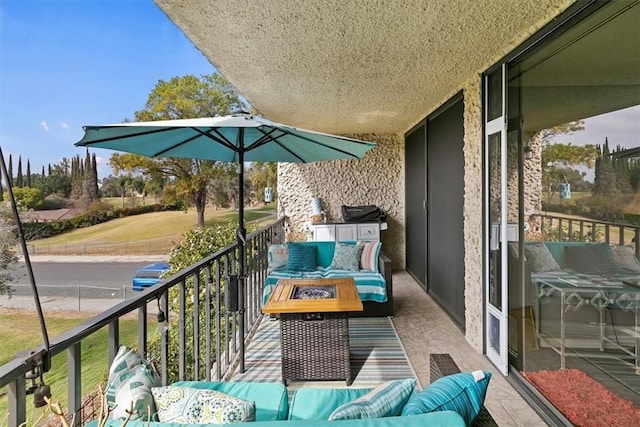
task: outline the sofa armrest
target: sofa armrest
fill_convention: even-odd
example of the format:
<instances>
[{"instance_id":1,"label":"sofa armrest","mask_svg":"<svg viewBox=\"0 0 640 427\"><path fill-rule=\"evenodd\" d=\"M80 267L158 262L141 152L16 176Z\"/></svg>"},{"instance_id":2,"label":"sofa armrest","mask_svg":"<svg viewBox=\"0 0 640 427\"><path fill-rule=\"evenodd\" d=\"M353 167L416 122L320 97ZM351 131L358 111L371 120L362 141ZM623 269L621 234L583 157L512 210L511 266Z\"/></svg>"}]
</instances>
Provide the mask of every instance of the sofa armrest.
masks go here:
<instances>
[{"instance_id":1,"label":"sofa armrest","mask_svg":"<svg viewBox=\"0 0 640 427\"><path fill-rule=\"evenodd\" d=\"M378 265L379 271L383 276L386 283L386 288L388 301L392 307L393 305L393 294L392 271L392 263L390 258L388 257L381 251L378 260Z\"/></svg>"}]
</instances>

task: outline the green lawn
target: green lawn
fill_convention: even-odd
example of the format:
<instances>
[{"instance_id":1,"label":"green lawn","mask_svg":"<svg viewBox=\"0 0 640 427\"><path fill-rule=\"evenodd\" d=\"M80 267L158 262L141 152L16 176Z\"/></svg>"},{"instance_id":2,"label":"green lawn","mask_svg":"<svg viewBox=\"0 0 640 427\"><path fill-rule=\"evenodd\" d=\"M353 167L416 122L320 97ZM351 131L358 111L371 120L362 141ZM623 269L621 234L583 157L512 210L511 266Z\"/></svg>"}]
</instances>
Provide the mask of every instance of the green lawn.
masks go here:
<instances>
[{"instance_id":1,"label":"green lawn","mask_svg":"<svg viewBox=\"0 0 640 427\"><path fill-rule=\"evenodd\" d=\"M75 230L53 237L29 242L30 254L111 254L115 255L130 254L168 254L173 242L180 241L186 231L195 227L196 223L196 211L191 209L187 211L172 211L156 212L120 218L90 227ZM210 207L205 212L205 224L209 226L225 223L231 220L237 219L238 211L226 209L215 210ZM259 220L264 218L267 222L274 219L275 204L261 206L245 209L245 215L246 221L252 221Z\"/></svg>"},{"instance_id":2,"label":"green lawn","mask_svg":"<svg viewBox=\"0 0 640 427\"><path fill-rule=\"evenodd\" d=\"M2 348L0 355L0 365L10 361L16 353L36 347L42 344L42 340L37 317L33 312L11 310L0 312L0 341ZM106 382L108 370L107 347L107 332L105 328L83 340L81 349L82 357L82 390L83 394L91 393L98 389L99 384ZM51 371L44 376L45 383L51 387L52 399L59 402L64 409L67 401L67 375L66 352L53 357ZM56 313L46 319L49 336L54 337L80 324L89 318L89 314L66 313ZM120 319L120 342L133 347L137 341L137 320L131 319ZM0 389L0 426L4 424L7 413L7 397L4 389ZM32 397L28 395L27 400L28 425L32 425L36 415L32 402Z\"/></svg>"}]
</instances>

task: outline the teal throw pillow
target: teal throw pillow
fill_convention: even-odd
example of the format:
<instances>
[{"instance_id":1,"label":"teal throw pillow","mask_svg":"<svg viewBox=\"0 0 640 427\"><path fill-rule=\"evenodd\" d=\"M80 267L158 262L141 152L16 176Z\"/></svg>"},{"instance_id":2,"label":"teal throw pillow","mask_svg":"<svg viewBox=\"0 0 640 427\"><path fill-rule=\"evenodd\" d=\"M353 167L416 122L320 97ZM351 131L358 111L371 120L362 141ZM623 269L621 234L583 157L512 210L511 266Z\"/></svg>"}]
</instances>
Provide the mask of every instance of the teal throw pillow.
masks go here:
<instances>
[{"instance_id":1,"label":"teal throw pillow","mask_svg":"<svg viewBox=\"0 0 640 427\"><path fill-rule=\"evenodd\" d=\"M113 408L108 417L112 419L124 419L129 417L128 412L131 412L130 420L149 420L149 416L155 414L156 410L150 388L161 385L161 379L151 364L130 348L126 346L121 346L118 351L110 367L108 381L105 393L106 402Z\"/></svg>"},{"instance_id":2,"label":"teal throw pillow","mask_svg":"<svg viewBox=\"0 0 640 427\"><path fill-rule=\"evenodd\" d=\"M330 421L337 420L378 418L396 416L400 414L403 407L411 395L415 387L416 380L412 378L390 381L386 382L376 387L365 395L351 402L342 405L335 409L329 418Z\"/></svg>"},{"instance_id":3,"label":"teal throw pillow","mask_svg":"<svg viewBox=\"0 0 640 427\"><path fill-rule=\"evenodd\" d=\"M335 242L335 247L334 256L330 268L351 271L359 271L360 268L361 256L363 249L363 245L352 245Z\"/></svg>"},{"instance_id":4,"label":"teal throw pillow","mask_svg":"<svg viewBox=\"0 0 640 427\"><path fill-rule=\"evenodd\" d=\"M315 271L317 268L317 249L315 245L308 245L297 243L288 243L289 252L287 266L287 272L306 272Z\"/></svg>"},{"instance_id":5,"label":"teal throw pillow","mask_svg":"<svg viewBox=\"0 0 640 427\"><path fill-rule=\"evenodd\" d=\"M478 415L482 407L491 375L489 371L476 371L469 373L460 373L442 377L434 382L422 392L411 397L402 410L401 415L412 415L449 410L454 411L463 417L467 426L471 426Z\"/></svg>"}]
</instances>

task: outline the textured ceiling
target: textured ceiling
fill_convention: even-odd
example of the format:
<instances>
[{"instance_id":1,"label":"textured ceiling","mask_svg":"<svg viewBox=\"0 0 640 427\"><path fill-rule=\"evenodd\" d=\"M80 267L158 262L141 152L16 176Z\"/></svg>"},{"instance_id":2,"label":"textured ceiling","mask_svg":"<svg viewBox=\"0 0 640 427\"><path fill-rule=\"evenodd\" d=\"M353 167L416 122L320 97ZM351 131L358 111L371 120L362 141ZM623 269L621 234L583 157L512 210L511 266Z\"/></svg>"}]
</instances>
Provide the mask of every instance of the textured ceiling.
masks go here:
<instances>
[{"instance_id":1,"label":"textured ceiling","mask_svg":"<svg viewBox=\"0 0 640 427\"><path fill-rule=\"evenodd\" d=\"M315 130L336 133L403 133L452 95L469 78L482 72L546 22L571 4L573 0L357 0L288 0L154 0L173 22L178 25L219 71L225 75L260 113L269 119Z\"/></svg>"}]
</instances>

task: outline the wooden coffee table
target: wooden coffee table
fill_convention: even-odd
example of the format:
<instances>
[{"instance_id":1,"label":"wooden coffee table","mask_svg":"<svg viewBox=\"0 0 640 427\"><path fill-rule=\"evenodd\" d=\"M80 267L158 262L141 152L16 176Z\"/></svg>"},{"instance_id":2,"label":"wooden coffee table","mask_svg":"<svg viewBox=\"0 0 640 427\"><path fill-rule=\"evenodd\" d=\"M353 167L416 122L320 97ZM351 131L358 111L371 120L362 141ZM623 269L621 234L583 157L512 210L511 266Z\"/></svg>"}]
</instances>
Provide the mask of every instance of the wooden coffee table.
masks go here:
<instances>
[{"instance_id":1,"label":"wooden coffee table","mask_svg":"<svg viewBox=\"0 0 640 427\"><path fill-rule=\"evenodd\" d=\"M350 367L348 319L347 312L362 311L363 307L354 282L352 278L333 278L331 279L292 279L280 280L263 309L263 313L280 315L282 377L284 385L289 380L326 380L345 379L348 386L352 383Z\"/></svg>"}]
</instances>

